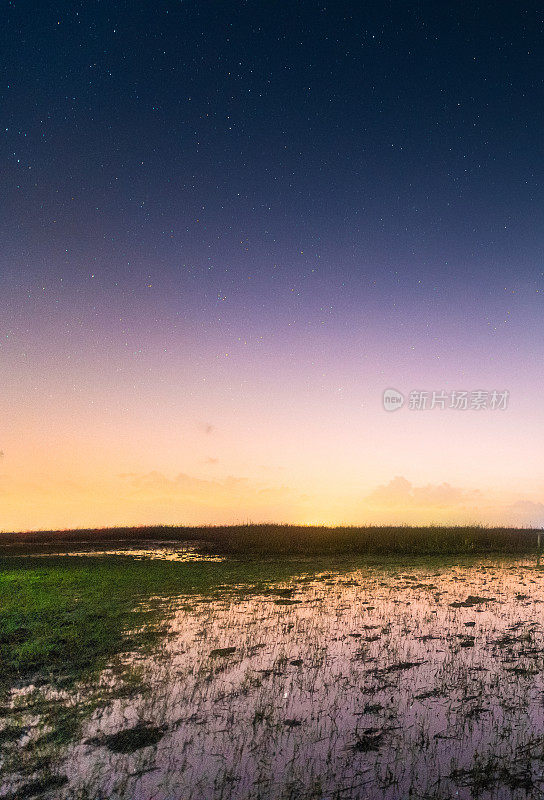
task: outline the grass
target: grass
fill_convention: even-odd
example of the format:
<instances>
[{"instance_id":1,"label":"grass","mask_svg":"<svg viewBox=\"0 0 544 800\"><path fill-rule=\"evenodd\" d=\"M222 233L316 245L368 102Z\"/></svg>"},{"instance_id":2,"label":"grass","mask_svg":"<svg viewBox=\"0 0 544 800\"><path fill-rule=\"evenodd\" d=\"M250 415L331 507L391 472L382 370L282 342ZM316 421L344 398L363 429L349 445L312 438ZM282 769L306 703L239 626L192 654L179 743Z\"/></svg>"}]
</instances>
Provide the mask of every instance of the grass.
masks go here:
<instances>
[{"instance_id":1,"label":"grass","mask_svg":"<svg viewBox=\"0 0 544 800\"><path fill-rule=\"evenodd\" d=\"M268 555L393 554L466 554L501 553L518 554L536 551L538 530L476 526L390 526L338 527L261 524L256 525L185 527L177 526L153 526L12 533L0 533L0 552L47 551L85 546L129 545L144 542L172 541L197 542L206 552L223 554L263 556Z\"/></svg>"},{"instance_id":2,"label":"grass","mask_svg":"<svg viewBox=\"0 0 544 800\"><path fill-rule=\"evenodd\" d=\"M161 796L156 780L172 786L170 795L190 798L239 796L240 764L248 764L247 754L262 753L262 797L329 797L336 800L366 791L372 796L403 796L443 798L462 792L530 791L544 751L525 715L539 703L543 636L537 618L544 576L533 559L483 558L478 555L364 555L351 554L278 557L232 556L224 560L186 562L136 558L119 555L0 557L0 684L7 692L0 700L0 779L11 800L46 792L64 796L67 745L79 739L87 748L70 798L112 796L111 781L116 781L115 797L135 797L134 776L146 775ZM112 753L123 756L119 772L111 772ZM8 688L27 683L24 693L8 696ZM430 778L421 767L420 757L432 767ZM429 794L436 776L444 783Z\"/></svg>"},{"instance_id":3,"label":"grass","mask_svg":"<svg viewBox=\"0 0 544 800\"><path fill-rule=\"evenodd\" d=\"M300 560L264 561L257 564L247 561L208 561L186 563L115 556L32 556L0 558L0 718L6 721L0 732L0 751L7 749L0 772L14 768L21 772L46 771L44 788L57 778L47 774L47 768L54 763L60 748L78 735L82 724L96 710L116 698L129 698L148 689L135 668L116 659L124 653L149 651L164 631L164 624L169 615L170 603L181 595L222 596L230 590L241 592L266 591L274 581L284 581L300 568ZM47 732L29 749L21 748L17 742L26 731L18 715L38 713ZM48 687L69 691L86 686L77 704L42 697L41 686L48 694ZM24 684L37 687L15 709L9 702L10 689ZM108 688L96 682L101 670L107 666L115 670L114 686ZM132 733L125 742L105 743L120 752L132 746ZM154 731L136 729L134 736L138 743L155 735ZM46 790L31 782L24 789L30 792ZM21 788L14 797L26 796Z\"/></svg>"},{"instance_id":4,"label":"grass","mask_svg":"<svg viewBox=\"0 0 544 800\"><path fill-rule=\"evenodd\" d=\"M64 778L54 772L61 749L80 734L83 722L117 698L136 703L150 688L123 654L150 652L165 632L175 604L185 597L188 614L201 600L258 594L268 599L269 607L284 615L302 603L297 590L319 572L325 588L343 573L377 561L385 571L406 570L406 564L471 561L484 554L518 555L536 550L536 532L508 529L466 528L326 528L264 525L205 528L154 527L30 533L0 535L0 748L3 759L0 775L16 771L26 782L16 789L13 799L60 787ZM174 561L118 555L53 555L57 552L115 550L166 541L193 542L203 552L227 556L217 560ZM122 734L100 739L101 744L115 752L128 753L160 741L164 729L143 719ZM210 675L218 675L240 656L238 642L211 645L205 662ZM381 731L367 728L358 732L351 751L370 754L381 747ZM396 665L372 667L368 675L391 681L420 663L398 659ZM40 735L24 745L28 714L40 716ZM23 685L36 687L13 704L12 688ZM469 609L482 598L470 595L458 603L460 610ZM115 671L111 686L97 680L104 668ZM298 731L299 718L285 717L281 728ZM285 657L292 667L305 672L304 660ZM458 647L474 649L472 638L464 635ZM366 649L381 637L370 635L361 639ZM280 585L295 579L296 588ZM253 682L239 692L252 691ZM355 653L354 664L363 663ZM65 690L57 698L55 689Z\"/></svg>"},{"instance_id":5,"label":"grass","mask_svg":"<svg viewBox=\"0 0 544 800\"><path fill-rule=\"evenodd\" d=\"M292 560L254 562L247 560L186 563L156 560L143 560L120 556L28 557L0 557L0 688L11 685L13 681L40 678L59 685L70 684L101 668L117 653L139 649L155 641L170 598L186 594L212 595L220 591L242 587L244 591L266 590L272 583L286 579L300 568L300 561Z\"/></svg>"},{"instance_id":6,"label":"grass","mask_svg":"<svg viewBox=\"0 0 544 800\"><path fill-rule=\"evenodd\" d=\"M522 529L453 526L401 527L370 526L364 527L335 527L262 525L210 528L204 537L206 551L230 554L277 555L311 554L316 555L350 554L377 555L405 554L416 555L507 553L511 554L524 553L536 550L536 532Z\"/></svg>"},{"instance_id":7,"label":"grass","mask_svg":"<svg viewBox=\"0 0 544 800\"><path fill-rule=\"evenodd\" d=\"M139 648L155 640L164 608L161 599L193 592L210 593L219 587L256 584L262 589L289 576L295 567L289 557L324 558L339 557L461 555L501 554L516 555L536 551L536 531L505 528L465 527L323 527L276 525L248 525L191 528L170 526L0 534L0 686L41 674L48 680L70 682L103 665L116 653ZM225 561L183 563L116 556L40 557L34 553L125 545L165 541L196 541L203 552L231 556ZM154 597L146 610L140 604ZM283 598L276 602L287 604L295 601ZM24 558L17 557L18 553L31 554Z\"/></svg>"}]
</instances>

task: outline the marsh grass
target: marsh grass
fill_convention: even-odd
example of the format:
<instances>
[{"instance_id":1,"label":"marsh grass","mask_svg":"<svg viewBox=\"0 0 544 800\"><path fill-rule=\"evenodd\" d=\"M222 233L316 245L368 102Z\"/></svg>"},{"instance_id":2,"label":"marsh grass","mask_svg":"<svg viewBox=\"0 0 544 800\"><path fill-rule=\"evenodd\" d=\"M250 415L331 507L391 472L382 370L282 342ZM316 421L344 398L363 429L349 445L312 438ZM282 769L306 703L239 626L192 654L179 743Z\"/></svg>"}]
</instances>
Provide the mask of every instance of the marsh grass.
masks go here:
<instances>
[{"instance_id":1,"label":"marsh grass","mask_svg":"<svg viewBox=\"0 0 544 800\"><path fill-rule=\"evenodd\" d=\"M196 542L203 552L237 555L303 555L376 554L380 555L403 554L419 555L504 553L519 554L536 551L538 530L477 526L338 526L334 527L267 524L248 525L187 527L177 526L154 526L46 531L19 533L0 533L0 552L8 547L11 552L46 552L52 548L71 549L85 545L94 548L114 543L127 546L142 542Z\"/></svg>"},{"instance_id":2,"label":"marsh grass","mask_svg":"<svg viewBox=\"0 0 544 800\"><path fill-rule=\"evenodd\" d=\"M300 560L269 561L257 563L248 560L186 563L155 560L139 560L124 556L92 557L15 557L0 558L0 690L18 680L46 681L57 686L69 686L101 668L118 652L139 650L152 645L163 630L162 623L168 612L169 599L180 595L209 596L233 589L250 593L269 590L275 582L285 580L300 568ZM349 568L349 564L338 563L339 568ZM318 560L314 566L318 569L323 566Z\"/></svg>"},{"instance_id":3,"label":"marsh grass","mask_svg":"<svg viewBox=\"0 0 544 800\"><path fill-rule=\"evenodd\" d=\"M172 602L183 594L201 603L204 598L224 597L227 592L246 593L270 591L275 581L284 581L300 570L300 560L269 561L258 564L249 561L183 562L134 559L126 556L42 557L15 556L0 558L0 776L14 771L27 778L14 797L32 796L64 785L54 769L60 751L78 736L85 721L107 704L145 694L149 689L137 665L125 662L129 654L145 655L165 636ZM119 739L104 742L118 753L159 737L159 732L142 724ZM98 679L109 670L110 681Z\"/></svg>"}]
</instances>

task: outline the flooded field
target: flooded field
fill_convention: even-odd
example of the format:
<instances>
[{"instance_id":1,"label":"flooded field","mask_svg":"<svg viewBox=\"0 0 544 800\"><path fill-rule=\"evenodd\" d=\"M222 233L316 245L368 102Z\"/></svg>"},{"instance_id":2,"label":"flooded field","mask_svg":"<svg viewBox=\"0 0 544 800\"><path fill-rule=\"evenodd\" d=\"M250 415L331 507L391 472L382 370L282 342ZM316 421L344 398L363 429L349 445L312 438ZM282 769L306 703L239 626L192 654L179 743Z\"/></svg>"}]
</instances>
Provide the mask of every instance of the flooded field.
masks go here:
<instances>
[{"instance_id":1,"label":"flooded field","mask_svg":"<svg viewBox=\"0 0 544 800\"><path fill-rule=\"evenodd\" d=\"M2 798L42 797L81 800L254 800L376 798L395 800L407 798L534 798L544 795L544 572L527 560L457 560L408 563L362 560L329 569L301 560L287 579L248 587L232 584L215 586L213 592L172 594L162 598L163 634L150 650L127 651L92 681L68 688L23 683L13 686L1 710ZM87 703L88 714L70 736L58 737L64 712Z\"/></svg>"}]
</instances>

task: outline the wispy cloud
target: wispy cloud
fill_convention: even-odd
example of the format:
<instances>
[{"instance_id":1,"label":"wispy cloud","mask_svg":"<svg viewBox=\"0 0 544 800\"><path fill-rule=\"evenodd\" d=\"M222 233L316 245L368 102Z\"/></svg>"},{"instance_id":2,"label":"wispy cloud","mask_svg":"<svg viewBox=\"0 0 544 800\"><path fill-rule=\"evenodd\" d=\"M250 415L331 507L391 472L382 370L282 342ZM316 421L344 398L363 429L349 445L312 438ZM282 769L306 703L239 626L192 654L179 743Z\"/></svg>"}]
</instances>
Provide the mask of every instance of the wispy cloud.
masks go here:
<instances>
[{"instance_id":1,"label":"wispy cloud","mask_svg":"<svg viewBox=\"0 0 544 800\"><path fill-rule=\"evenodd\" d=\"M396 476L389 483L379 486L366 497L367 502L385 506L438 507L442 508L456 506L476 505L482 498L481 492L477 490L468 490L453 486L448 483L415 486L403 476Z\"/></svg>"}]
</instances>

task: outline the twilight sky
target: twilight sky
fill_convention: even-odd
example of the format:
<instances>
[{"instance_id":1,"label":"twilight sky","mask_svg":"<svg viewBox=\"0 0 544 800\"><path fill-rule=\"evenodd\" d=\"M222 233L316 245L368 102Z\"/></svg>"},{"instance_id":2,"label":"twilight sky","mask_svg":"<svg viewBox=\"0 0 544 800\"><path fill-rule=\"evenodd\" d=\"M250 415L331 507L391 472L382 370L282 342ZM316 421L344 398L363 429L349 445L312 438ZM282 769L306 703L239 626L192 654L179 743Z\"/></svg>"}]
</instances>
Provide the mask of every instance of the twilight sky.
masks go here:
<instances>
[{"instance_id":1,"label":"twilight sky","mask_svg":"<svg viewBox=\"0 0 544 800\"><path fill-rule=\"evenodd\" d=\"M6 1L0 28L0 238L0 530L121 524L265 521L314 523L447 522L544 525L543 426L544 300L544 11L535 4L446 2L197 2L193 0L61 3ZM398 411L384 411L382 396L387 387L401 391L406 403ZM468 391L468 408L450 408L452 392ZM492 391L509 391L507 408L492 408ZM427 392L427 408L411 408L411 391ZM443 407L429 408L433 391L448 393ZM488 391L484 408L472 408L476 391Z\"/></svg>"}]
</instances>

